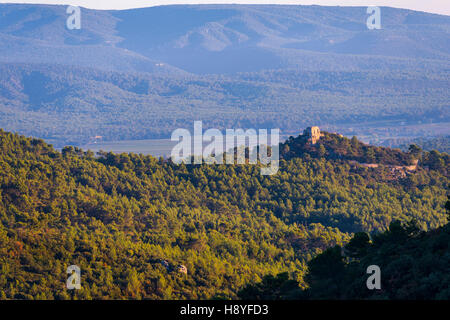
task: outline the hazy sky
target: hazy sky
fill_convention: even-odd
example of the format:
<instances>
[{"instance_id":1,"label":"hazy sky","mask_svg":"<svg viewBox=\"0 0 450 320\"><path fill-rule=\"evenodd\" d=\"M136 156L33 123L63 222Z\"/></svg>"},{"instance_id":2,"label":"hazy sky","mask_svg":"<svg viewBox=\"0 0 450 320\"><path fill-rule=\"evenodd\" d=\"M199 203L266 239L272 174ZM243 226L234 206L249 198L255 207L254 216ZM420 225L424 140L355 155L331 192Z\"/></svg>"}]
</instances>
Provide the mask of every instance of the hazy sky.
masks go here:
<instances>
[{"instance_id":1,"label":"hazy sky","mask_svg":"<svg viewBox=\"0 0 450 320\"><path fill-rule=\"evenodd\" d=\"M179 4L222 3L235 3L258 4L301 4L305 5L309 4L328 5L357 6L365 6L372 5L397 7L443 14L450 15L450 0L164 0L74 0L24 0L18 1L0 0L0 3L34 3L57 4L67 4L78 5L83 7L99 9L120 9L142 7L147 7L156 5Z\"/></svg>"}]
</instances>

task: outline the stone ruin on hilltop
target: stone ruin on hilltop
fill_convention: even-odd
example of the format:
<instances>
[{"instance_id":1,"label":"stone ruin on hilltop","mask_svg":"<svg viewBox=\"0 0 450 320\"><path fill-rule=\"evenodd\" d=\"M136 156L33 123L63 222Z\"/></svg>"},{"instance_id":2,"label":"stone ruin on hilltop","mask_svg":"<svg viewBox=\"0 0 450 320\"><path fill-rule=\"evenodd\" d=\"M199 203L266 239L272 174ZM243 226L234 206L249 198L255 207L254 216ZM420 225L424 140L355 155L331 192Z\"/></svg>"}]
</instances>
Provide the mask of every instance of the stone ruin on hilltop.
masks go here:
<instances>
[{"instance_id":1,"label":"stone ruin on hilltop","mask_svg":"<svg viewBox=\"0 0 450 320\"><path fill-rule=\"evenodd\" d=\"M308 136L308 141L310 141L313 145L317 143L317 142L323 135L322 133L321 135L320 128L317 126L313 126L305 129L303 133L307 138Z\"/></svg>"}]
</instances>

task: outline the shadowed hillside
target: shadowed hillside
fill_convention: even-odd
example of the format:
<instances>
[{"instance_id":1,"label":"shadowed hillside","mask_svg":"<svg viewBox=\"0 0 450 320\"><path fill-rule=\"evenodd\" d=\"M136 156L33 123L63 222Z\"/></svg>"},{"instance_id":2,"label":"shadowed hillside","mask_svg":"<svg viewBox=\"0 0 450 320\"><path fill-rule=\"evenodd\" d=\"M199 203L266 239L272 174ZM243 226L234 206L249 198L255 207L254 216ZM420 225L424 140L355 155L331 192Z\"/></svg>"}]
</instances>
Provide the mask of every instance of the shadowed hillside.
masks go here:
<instances>
[{"instance_id":1,"label":"shadowed hillside","mask_svg":"<svg viewBox=\"0 0 450 320\"><path fill-rule=\"evenodd\" d=\"M448 300L450 296L449 286L450 282L450 224L436 230L428 232L421 232L412 224L403 225L394 221L390 226L388 231L378 234L357 233L344 248L338 246L329 249L316 257L308 263L308 272L305 278L309 288L303 291L299 289L298 282L289 278L289 274L283 273L275 277L271 275L264 277L262 282L247 286L238 294L242 299L263 300L289 299L334 300L359 300L363 299L374 300ZM380 290L368 290L366 280L371 275L367 273L367 268L374 265L379 267L381 273Z\"/></svg>"}]
</instances>

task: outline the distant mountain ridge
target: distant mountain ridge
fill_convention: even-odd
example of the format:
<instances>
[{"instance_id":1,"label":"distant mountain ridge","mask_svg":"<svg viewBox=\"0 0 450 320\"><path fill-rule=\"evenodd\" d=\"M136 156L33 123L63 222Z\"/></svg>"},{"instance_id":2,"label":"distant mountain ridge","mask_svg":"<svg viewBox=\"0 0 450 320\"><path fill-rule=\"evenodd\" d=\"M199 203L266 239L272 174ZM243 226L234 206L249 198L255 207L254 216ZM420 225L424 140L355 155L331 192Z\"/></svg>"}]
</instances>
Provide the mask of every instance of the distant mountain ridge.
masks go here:
<instances>
[{"instance_id":1,"label":"distant mountain ridge","mask_svg":"<svg viewBox=\"0 0 450 320\"><path fill-rule=\"evenodd\" d=\"M440 64L449 65L450 39L449 35L450 17L439 15L385 7L382 8L382 30L368 30L366 26L367 15L365 7L341 7L262 5L190 5L164 6L118 11L107 11L82 9L82 30L68 30L65 26L67 16L65 6L1 4L0 9L0 61L72 64L120 71L171 72L183 70L196 73L223 73L253 71L278 68L299 67L309 69L338 69L340 64L336 60L342 58L345 67L377 69L370 65L370 59L380 59L394 65L405 59L414 64Z\"/></svg>"}]
</instances>

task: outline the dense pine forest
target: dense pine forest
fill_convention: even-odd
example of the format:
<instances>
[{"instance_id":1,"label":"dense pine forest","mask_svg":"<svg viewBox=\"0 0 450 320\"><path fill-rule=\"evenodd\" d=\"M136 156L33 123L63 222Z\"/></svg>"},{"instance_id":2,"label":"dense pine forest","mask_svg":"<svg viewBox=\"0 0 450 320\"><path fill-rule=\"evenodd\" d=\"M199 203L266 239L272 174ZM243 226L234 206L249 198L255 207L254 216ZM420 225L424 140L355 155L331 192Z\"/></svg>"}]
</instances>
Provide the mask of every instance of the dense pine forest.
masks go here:
<instances>
[{"instance_id":1,"label":"dense pine forest","mask_svg":"<svg viewBox=\"0 0 450 320\"><path fill-rule=\"evenodd\" d=\"M304 278L309 287L303 291L296 280L290 278L288 273L282 273L276 276L268 275L261 282L247 286L239 294L239 298L256 300L297 299L329 300L336 299L371 299L384 300L388 299L413 300L425 300L429 299L450 300L450 224L438 229L427 232L421 231L413 222L403 225L398 222L392 222L388 231L371 236L366 233L357 233L344 248L337 246L328 249L311 260L308 264L308 272ZM365 281L369 276L367 272L367 266L377 265L382 273L380 290L367 290ZM450 200L446 206L450 207Z\"/></svg>"},{"instance_id":2,"label":"dense pine forest","mask_svg":"<svg viewBox=\"0 0 450 320\"><path fill-rule=\"evenodd\" d=\"M419 126L419 122L445 125L450 117L448 109L450 78L448 68L407 71L389 71L390 67L377 65L381 70L351 72L345 71L301 72L289 70L233 75L202 75L176 76L109 72L96 69L76 67L72 66L59 66L43 64L0 64L0 127L32 136L44 137L58 147L68 145L83 145L99 135L106 141L166 138L177 128L189 128L195 120L202 119L206 126L222 129L231 128L281 128L289 134L297 133L298 128L314 123L338 125L341 129L354 128L357 135L364 133L374 137L370 127L387 127L377 134L395 137L405 135L405 127L399 124L403 122L418 127L408 133L414 136L432 136L437 134L433 125L426 129ZM274 105L278 108L280 112L274 111ZM362 123L368 127L357 127Z\"/></svg>"},{"instance_id":3,"label":"dense pine forest","mask_svg":"<svg viewBox=\"0 0 450 320\"><path fill-rule=\"evenodd\" d=\"M355 138L349 139L328 133L313 147L302 136L291 138L281 145L280 171L274 176L262 176L257 165L176 165L169 160L134 154L93 153L68 146L60 152L41 140L0 131L0 299L224 299L247 298L266 285L277 283L288 291L272 298L307 297L371 298L358 293L358 280L364 285L365 277L359 277L365 261L394 257L398 260L381 261L392 269L394 280L403 281L394 274L410 268L412 259L419 255L423 262L415 267L445 266L445 260L434 259L444 253L448 262L448 230L445 206L449 181L448 173L450 162L448 154L435 151L425 152L413 145L408 152L365 145ZM324 255L331 255L345 281L353 281L350 291L335 293L336 287L325 285L328 275L322 275ZM419 282L422 289L407 295L407 286L401 285L396 293L380 293L379 298L421 297L427 286L435 290L440 274L433 274L433 278ZM66 290L66 267L77 264L81 269L81 290ZM392 171L391 165L409 165L419 159L417 171ZM353 255L342 255L340 248L351 249L355 241L357 249ZM448 298L448 291L441 291L424 298ZM357 163L380 163L378 168L365 167ZM420 246L427 255L414 251L412 246ZM328 287L321 295L314 289Z\"/></svg>"}]
</instances>

